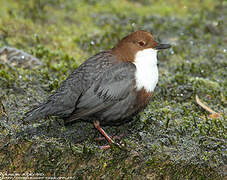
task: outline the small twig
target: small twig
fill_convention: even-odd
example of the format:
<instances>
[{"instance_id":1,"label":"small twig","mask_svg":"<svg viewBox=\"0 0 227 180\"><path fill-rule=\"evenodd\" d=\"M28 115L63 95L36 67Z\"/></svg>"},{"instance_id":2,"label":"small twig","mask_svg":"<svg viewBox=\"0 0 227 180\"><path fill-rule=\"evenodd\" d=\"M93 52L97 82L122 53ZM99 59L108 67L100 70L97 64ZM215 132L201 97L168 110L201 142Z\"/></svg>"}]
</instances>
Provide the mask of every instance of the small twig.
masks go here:
<instances>
[{"instance_id":1,"label":"small twig","mask_svg":"<svg viewBox=\"0 0 227 180\"><path fill-rule=\"evenodd\" d=\"M5 107L3 102L3 98L1 98L1 114L2 114L8 117L7 113L6 112Z\"/></svg>"},{"instance_id":2,"label":"small twig","mask_svg":"<svg viewBox=\"0 0 227 180\"><path fill-rule=\"evenodd\" d=\"M217 113L210 108L200 101L199 97L196 95L196 100L197 104L199 104L202 108L206 110L212 114L219 114Z\"/></svg>"},{"instance_id":3,"label":"small twig","mask_svg":"<svg viewBox=\"0 0 227 180\"><path fill-rule=\"evenodd\" d=\"M197 104L198 104L204 109L211 113L209 116L211 118L218 118L222 115L221 114L214 111L206 105L200 101L199 97L196 95L196 100Z\"/></svg>"}]
</instances>

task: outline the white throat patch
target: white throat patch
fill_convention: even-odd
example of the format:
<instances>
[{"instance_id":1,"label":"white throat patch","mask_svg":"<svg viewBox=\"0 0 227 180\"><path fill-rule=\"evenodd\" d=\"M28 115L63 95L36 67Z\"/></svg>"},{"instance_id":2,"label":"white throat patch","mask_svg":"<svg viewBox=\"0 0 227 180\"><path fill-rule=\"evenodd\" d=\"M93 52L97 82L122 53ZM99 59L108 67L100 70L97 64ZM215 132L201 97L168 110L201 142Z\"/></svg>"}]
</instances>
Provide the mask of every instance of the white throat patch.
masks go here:
<instances>
[{"instance_id":1,"label":"white throat patch","mask_svg":"<svg viewBox=\"0 0 227 180\"><path fill-rule=\"evenodd\" d=\"M143 87L146 91L150 92L154 90L158 81L158 76L157 57L157 50L150 48L151 49L147 49L140 51L138 51L135 57L135 61L134 63L136 66L136 71L135 75L136 81L137 90L141 90Z\"/></svg>"}]
</instances>

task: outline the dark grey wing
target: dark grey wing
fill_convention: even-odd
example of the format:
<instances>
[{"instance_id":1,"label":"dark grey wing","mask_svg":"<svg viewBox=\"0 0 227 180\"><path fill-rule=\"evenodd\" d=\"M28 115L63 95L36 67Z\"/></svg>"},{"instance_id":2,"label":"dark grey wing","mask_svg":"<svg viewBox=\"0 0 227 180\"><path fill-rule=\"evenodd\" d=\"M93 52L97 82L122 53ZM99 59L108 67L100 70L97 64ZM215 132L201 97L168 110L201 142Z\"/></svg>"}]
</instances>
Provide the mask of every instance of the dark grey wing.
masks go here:
<instances>
[{"instance_id":1,"label":"dark grey wing","mask_svg":"<svg viewBox=\"0 0 227 180\"><path fill-rule=\"evenodd\" d=\"M98 77L107 70L112 67L112 62L116 61L115 56L108 52L102 52L92 57L87 60L73 72L69 76L65 81L63 81L59 89L58 89L43 103L39 105L30 111L26 113L24 121L27 121L52 115L63 117L69 116L75 109L78 100L85 91L90 88L94 81L97 81Z\"/></svg>"},{"instance_id":2,"label":"dark grey wing","mask_svg":"<svg viewBox=\"0 0 227 180\"><path fill-rule=\"evenodd\" d=\"M83 94L79 100L75 110L71 116L65 120L65 123L71 122L84 117L93 116L97 116L97 113L103 112L108 109L121 102L128 98L130 93L134 90L135 81L134 80L135 72L136 68L134 64L127 62L123 62L113 66L111 69L105 71L100 77L97 81L93 82L92 86Z\"/></svg>"}]
</instances>

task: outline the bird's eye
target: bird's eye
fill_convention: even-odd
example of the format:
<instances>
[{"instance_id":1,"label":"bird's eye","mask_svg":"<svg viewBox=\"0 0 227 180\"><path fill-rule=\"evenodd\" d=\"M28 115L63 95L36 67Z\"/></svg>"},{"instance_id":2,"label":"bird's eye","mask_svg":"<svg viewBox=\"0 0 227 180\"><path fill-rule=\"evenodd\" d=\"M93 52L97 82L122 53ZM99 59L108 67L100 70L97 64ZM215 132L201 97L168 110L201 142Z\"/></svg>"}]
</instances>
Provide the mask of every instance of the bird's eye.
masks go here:
<instances>
[{"instance_id":1,"label":"bird's eye","mask_svg":"<svg viewBox=\"0 0 227 180\"><path fill-rule=\"evenodd\" d=\"M143 45L144 47L146 43L143 41L139 41L138 44L143 47Z\"/></svg>"}]
</instances>

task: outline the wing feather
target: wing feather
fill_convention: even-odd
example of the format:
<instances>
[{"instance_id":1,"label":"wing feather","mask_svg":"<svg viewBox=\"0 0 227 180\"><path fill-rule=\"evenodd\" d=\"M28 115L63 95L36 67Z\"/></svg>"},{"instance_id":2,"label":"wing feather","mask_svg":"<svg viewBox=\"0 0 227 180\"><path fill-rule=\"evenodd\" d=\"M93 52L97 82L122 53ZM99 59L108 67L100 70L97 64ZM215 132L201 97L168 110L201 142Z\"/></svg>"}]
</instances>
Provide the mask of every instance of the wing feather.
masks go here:
<instances>
[{"instance_id":1,"label":"wing feather","mask_svg":"<svg viewBox=\"0 0 227 180\"><path fill-rule=\"evenodd\" d=\"M104 112L110 107L126 99L134 88L134 77L136 68L135 68L134 64L130 63L124 62L117 64L110 69L104 72L97 81L93 82L92 86L83 94L79 100L75 110L70 117L65 120L66 123L74 121L81 118L96 115L96 113Z\"/></svg>"}]
</instances>

